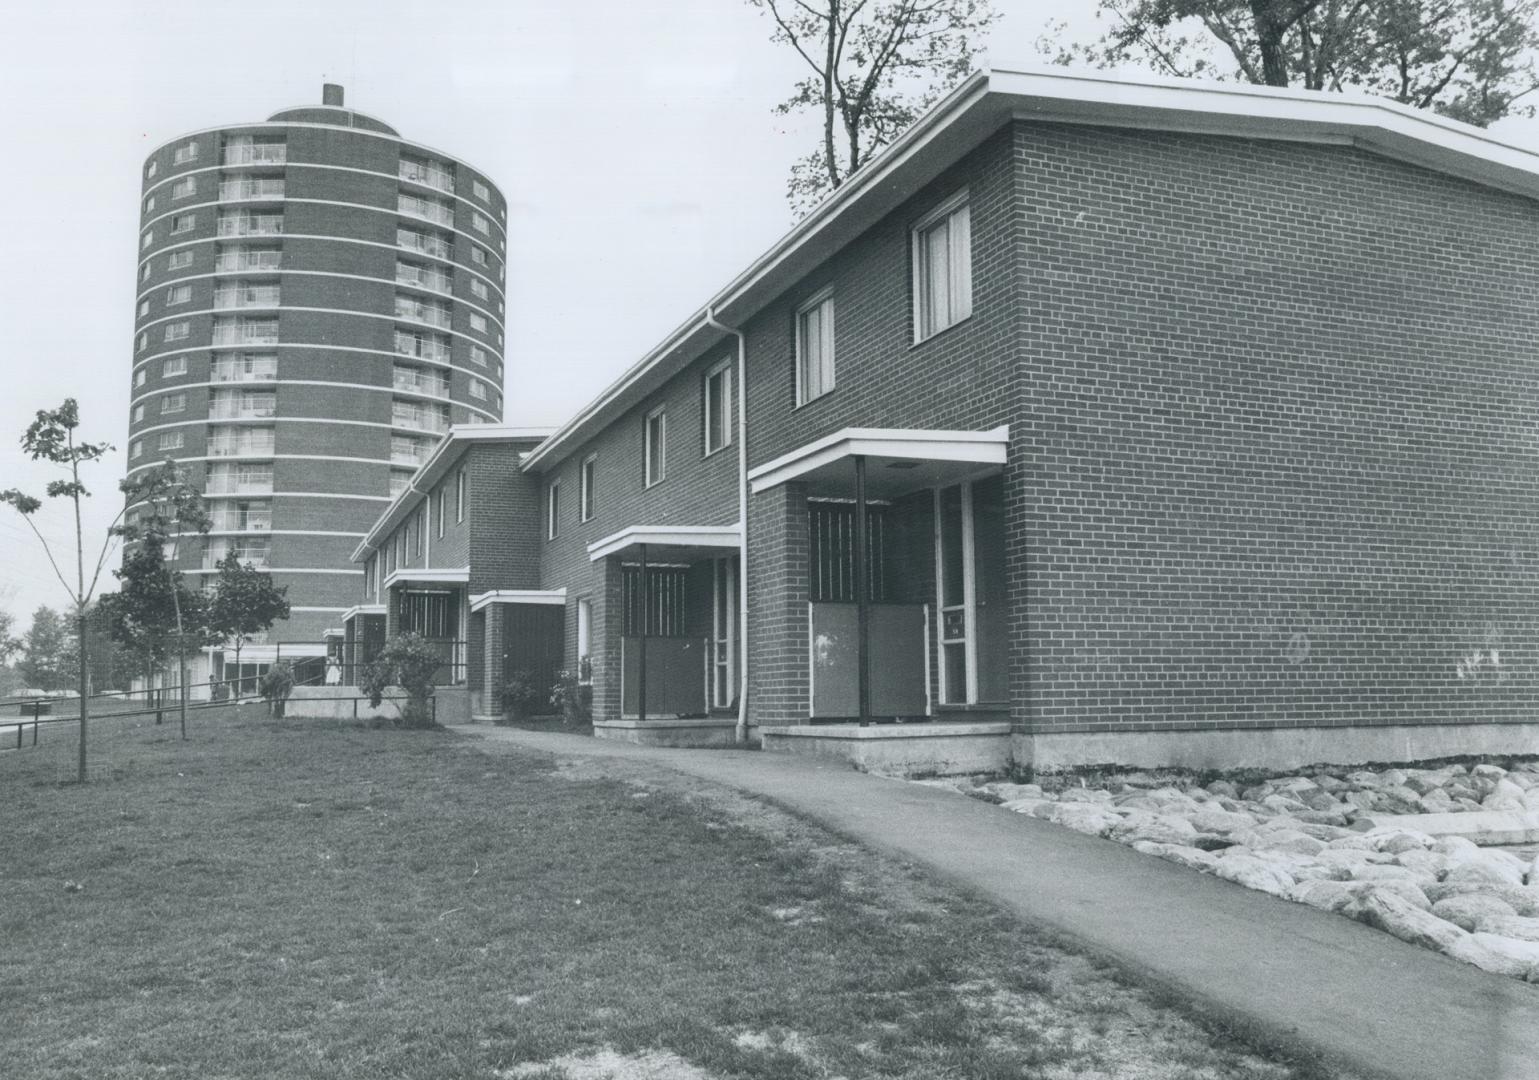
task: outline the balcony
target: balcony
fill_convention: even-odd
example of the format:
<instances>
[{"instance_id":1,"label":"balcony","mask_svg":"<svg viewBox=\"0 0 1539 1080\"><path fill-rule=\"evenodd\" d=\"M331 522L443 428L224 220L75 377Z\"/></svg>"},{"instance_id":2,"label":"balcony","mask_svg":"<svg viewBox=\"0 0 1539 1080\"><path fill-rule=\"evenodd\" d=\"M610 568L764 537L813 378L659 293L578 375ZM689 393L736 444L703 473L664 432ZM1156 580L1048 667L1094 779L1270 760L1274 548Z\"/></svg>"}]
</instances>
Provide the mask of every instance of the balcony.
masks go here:
<instances>
[{"instance_id":1,"label":"balcony","mask_svg":"<svg viewBox=\"0 0 1539 1080\"><path fill-rule=\"evenodd\" d=\"M211 532L269 532L271 528L271 511L269 507L261 510L216 510L211 516Z\"/></svg>"},{"instance_id":2,"label":"balcony","mask_svg":"<svg viewBox=\"0 0 1539 1080\"><path fill-rule=\"evenodd\" d=\"M418 162L403 158L399 163L399 174L400 179L430 187L452 194L455 189L454 177L447 169L436 163Z\"/></svg>"},{"instance_id":3,"label":"balcony","mask_svg":"<svg viewBox=\"0 0 1539 1080\"><path fill-rule=\"evenodd\" d=\"M448 341L429 335L418 335L397 331L394 336L394 347L397 354L430 361L449 363L451 359L451 348Z\"/></svg>"},{"instance_id":4,"label":"balcony","mask_svg":"<svg viewBox=\"0 0 1539 1080\"><path fill-rule=\"evenodd\" d=\"M217 256L215 264L216 271L229 272L278 271L281 263L281 250L235 250L222 252Z\"/></svg>"},{"instance_id":5,"label":"balcony","mask_svg":"<svg viewBox=\"0 0 1539 1080\"><path fill-rule=\"evenodd\" d=\"M211 369L211 381L218 383L250 383L275 381L277 377L277 364L276 357L254 357L248 358L222 359L215 361Z\"/></svg>"},{"instance_id":6,"label":"balcony","mask_svg":"<svg viewBox=\"0 0 1539 1080\"><path fill-rule=\"evenodd\" d=\"M395 313L397 318L420 322L444 329L449 329L452 325L452 314L450 309L445 305L421 302L408 297L396 296Z\"/></svg>"},{"instance_id":7,"label":"balcony","mask_svg":"<svg viewBox=\"0 0 1539 1080\"><path fill-rule=\"evenodd\" d=\"M441 238L407 229L397 229L397 245L402 248L446 260L450 259L449 244Z\"/></svg>"},{"instance_id":8,"label":"balcony","mask_svg":"<svg viewBox=\"0 0 1539 1080\"><path fill-rule=\"evenodd\" d=\"M427 459L432 443L427 440L392 438L390 464L409 466L414 469Z\"/></svg>"},{"instance_id":9,"label":"balcony","mask_svg":"<svg viewBox=\"0 0 1539 1080\"><path fill-rule=\"evenodd\" d=\"M214 419L273 419L276 413L275 395L244 395L238 398L224 398L216 395L210 403L209 416Z\"/></svg>"},{"instance_id":10,"label":"balcony","mask_svg":"<svg viewBox=\"0 0 1539 1080\"><path fill-rule=\"evenodd\" d=\"M281 236L283 231L283 219L280 214L264 215L242 215L223 215L218 219L216 234L220 237L266 236Z\"/></svg>"},{"instance_id":11,"label":"balcony","mask_svg":"<svg viewBox=\"0 0 1539 1080\"><path fill-rule=\"evenodd\" d=\"M405 215L423 219L441 225L452 227L454 223L454 211L452 207L430 200L400 193L398 197L398 212Z\"/></svg>"},{"instance_id":12,"label":"balcony","mask_svg":"<svg viewBox=\"0 0 1539 1080\"><path fill-rule=\"evenodd\" d=\"M258 322L216 323L213 329L212 343L216 346L253 344L275 344L278 340L278 324L276 320Z\"/></svg>"},{"instance_id":13,"label":"balcony","mask_svg":"<svg viewBox=\"0 0 1539 1080\"><path fill-rule=\"evenodd\" d=\"M273 490L273 479L271 471L247 474L225 473L215 471L210 473L205 489L207 495L271 494Z\"/></svg>"},{"instance_id":14,"label":"balcony","mask_svg":"<svg viewBox=\"0 0 1539 1080\"><path fill-rule=\"evenodd\" d=\"M214 542L203 555L203 569L214 569L228 554L234 554L243 565L248 564L257 569L264 569L269 566L270 550L265 544L259 545L246 544L234 545L228 548Z\"/></svg>"},{"instance_id":15,"label":"balcony","mask_svg":"<svg viewBox=\"0 0 1539 1080\"><path fill-rule=\"evenodd\" d=\"M219 189L219 200L226 201L275 200L284 198L285 192L285 181L280 178L260 178L225 181L221 182Z\"/></svg>"},{"instance_id":16,"label":"balcony","mask_svg":"<svg viewBox=\"0 0 1539 1080\"><path fill-rule=\"evenodd\" d=\"M397 262L396 281L400 284L446 294L452 294L452 279L446 274L435 269L417 266L407 263Z\"/></svg>"},{"instance_id":17,"label":"balcony","mask_svg":"<svg viewBox=\"0 0 1539 1080\"><path fill-rule=\"evenodd\" d=\"M416 372L395 368L393 380L393 388L402 391L446 399L450 397L450 385L448 379L440 377L424 372Z\"/></svg>"},{"instance_id":18,"label":"balcony","mask_svg":"<svg viewBox=\"0 0 1539 1080\"><path fill-rule=\"evenodd\" d=\"M276 285L257 286L215 289L213 307L217 309L230 309L252 307L274 307L280 304L280 288Z\"/></svg>"},{"instance_id":19,"label":"balcony","mask_svg":"<svg viewBox=\"0 0 1539 1080\"><path fill-rule=\"evenodd\" d=\"M403 429L437 435L445 433L449 427L447 407L437 409L408 402L395 402L392 413L392 425Z\"/></svg>"},{"instance_id":20,"label":"balcony","mask_svg":"<svg viewBox=\"0 0 1539 1080\"><path fill-rule=\"evenodd\" d=\"M228 438L224 439L211 439L208 444L208 454L212 457L270 457L274 454L275 442L272 431L268 431L265 438L255 439Z\"/></svg>"},{"instance_id":21,"label":"balcony","mask_svg":"<svg viewBox=\"0 0 1539 1080\"><path fill-rule=\"evenodd\" d=\"M230 165L248 165L259 164L280 165L286 163L286 145L282 143L261 143L232 140L224 149L223 164Z\"/></svg>"}]
</instances>

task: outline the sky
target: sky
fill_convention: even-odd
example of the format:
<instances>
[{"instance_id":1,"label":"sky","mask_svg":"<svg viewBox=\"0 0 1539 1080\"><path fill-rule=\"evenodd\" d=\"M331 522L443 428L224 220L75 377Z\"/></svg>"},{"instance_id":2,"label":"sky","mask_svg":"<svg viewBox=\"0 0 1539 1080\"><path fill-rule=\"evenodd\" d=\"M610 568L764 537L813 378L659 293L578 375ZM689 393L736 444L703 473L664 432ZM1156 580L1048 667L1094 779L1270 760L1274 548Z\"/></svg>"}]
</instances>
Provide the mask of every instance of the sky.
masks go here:
<instances>
[{"instance_id":1,"label":"sky","mask_svg":"<svg viewBox=\"0 0 1539 1080\"><path fill-rule=\"evenodd\" d=\"M0 284L6 333L0 349L0 487L41 491L54 474L22 456L16 441L36 412L72 396L81 402L83 438L114 443L115 451L88 471L87 537L94 548L121 505L115 487L125 468L142 159L150 150L186 131L261 119L284 107L319 102L323 80L343 83L349 106L387 121L406 138L466 159L495 179L509 200L506 421L555 425L585 403L779 237L793 222L784 194L789 165L808 150L815 130L772 111L801 73L794 53L769 41L770 22L744 0L412 0L268 0L256 6L231 0L79 0L9 6L0 47L0 92L12 167L0 172L0 197L10 210ZM0 506L0 606L25 622L40 603L64 609L69 599L23 521ZM1075 32L1094 34L1089 3L994 0L1000 16L987 47L995 60L1029 60L1048 20L1067 20ZM34 519L58 550L74 551L67 504L55 499ZM1533 124L1495 129L1517 143L1539 145Z\"/></svg>"}]
</instances>

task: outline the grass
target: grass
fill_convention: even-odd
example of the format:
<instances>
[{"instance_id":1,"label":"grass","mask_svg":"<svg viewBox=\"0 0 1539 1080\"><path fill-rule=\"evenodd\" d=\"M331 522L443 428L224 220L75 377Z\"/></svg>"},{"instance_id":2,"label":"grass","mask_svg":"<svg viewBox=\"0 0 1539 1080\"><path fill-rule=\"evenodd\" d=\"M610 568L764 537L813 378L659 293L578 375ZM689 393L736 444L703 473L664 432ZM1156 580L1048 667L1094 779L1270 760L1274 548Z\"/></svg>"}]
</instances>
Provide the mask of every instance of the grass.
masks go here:
<instances>
[{"instance_id":1,"label":"grass","mask_svg":"<svg viewBox=\"0 0 1539 1080\"><path fill-rule=\"evenodd\" d=\"M1146 1077L1161 1080L1282 1080L1306 1074L1259 1056L996 912L771 808L668 774L477 748L441 731L411 732L267 719L249 708L200 714L187 744L168 728L141 727L99 747L101 781L83 787L59 782L74 748L64 741L0 758L8 825L0 845L6 900L0 914L0 1055L5 1075L34 1080L158 1077L521 1077L820 1078Z\"/></svg>"}]
</instances>

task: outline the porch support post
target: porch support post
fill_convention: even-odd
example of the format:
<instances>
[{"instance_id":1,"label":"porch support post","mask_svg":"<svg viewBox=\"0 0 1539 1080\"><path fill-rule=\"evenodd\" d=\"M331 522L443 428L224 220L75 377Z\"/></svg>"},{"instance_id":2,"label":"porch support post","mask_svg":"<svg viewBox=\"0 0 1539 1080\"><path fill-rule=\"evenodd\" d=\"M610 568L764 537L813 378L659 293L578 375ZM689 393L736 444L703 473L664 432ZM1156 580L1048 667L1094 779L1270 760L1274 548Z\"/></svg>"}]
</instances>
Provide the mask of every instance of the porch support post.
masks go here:
<instances>
[{"instance_id":1,"label":"porch support post","mask_svg":"<svg viewBox=\"0 0 1539 1080\"><path fill-rule=\"evenodd\" d=\"M868 531L866 485L866 459L864 455L855 455L855 536L854 569L857 616L858 717L860 726L867 726L871 719L870 696L869 632L869 577L867 564L868 544Z\"/></svg>"},{"instance_id":2,"label":"porch support post","mask_svg":"<svg viewBox=\"0 0 1539 1080\"><path fill-rule=\"evenodd\" d=\"M647 718L647 702L646 647L648 614L650 606L650 586L647 561L647 544L639 544L639 593L640 623L638 637L638 720L644 722Z\"/></svg>"}]
</instances>

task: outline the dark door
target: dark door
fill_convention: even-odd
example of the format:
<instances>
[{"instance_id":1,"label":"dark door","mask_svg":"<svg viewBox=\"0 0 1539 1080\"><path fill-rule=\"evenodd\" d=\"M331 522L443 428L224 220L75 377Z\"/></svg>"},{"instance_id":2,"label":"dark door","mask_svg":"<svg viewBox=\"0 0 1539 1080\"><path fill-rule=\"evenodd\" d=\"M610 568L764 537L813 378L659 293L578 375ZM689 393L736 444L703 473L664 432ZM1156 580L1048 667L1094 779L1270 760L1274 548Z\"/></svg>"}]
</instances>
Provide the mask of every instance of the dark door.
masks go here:
<instances>
[{"instance_id":1,"label":"dark door","mask_svg":"<svg viewBox=\"0 0 1539 1080\"><path fill-rule=\"evenodd\" d=\"M551 604L511 604L504 607L504 635L503 674L505 679L514 672L527 672L538 697L534 712L542 714L556 711L550 704L551 691L564 660L564 606Z\"/></svg>"}]
</instances>

